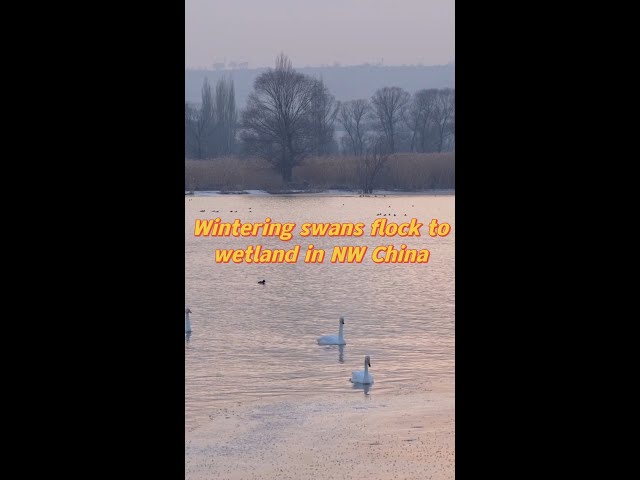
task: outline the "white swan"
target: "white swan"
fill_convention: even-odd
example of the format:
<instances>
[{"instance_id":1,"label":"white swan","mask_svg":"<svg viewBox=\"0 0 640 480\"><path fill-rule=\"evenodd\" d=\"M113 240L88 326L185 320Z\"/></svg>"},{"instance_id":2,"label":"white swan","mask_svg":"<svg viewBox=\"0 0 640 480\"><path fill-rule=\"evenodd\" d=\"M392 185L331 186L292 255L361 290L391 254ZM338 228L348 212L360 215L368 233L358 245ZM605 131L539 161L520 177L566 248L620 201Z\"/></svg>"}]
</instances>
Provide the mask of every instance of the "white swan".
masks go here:
<instances>
[{"instance_id":1,"label":"white swan","mask_svg":"<svg viewBox=\"0 0 640 480\"><path fill-rule=\"evenodd\" d=\"M190 321L189 314L192 313L190 309L187 307L185 310L185 333L191 333L192 331Z\"/></svg>"},{"instance_id":2,"label":"white swan","mask_svg":"<svg viewBox=\"0 0 640 480\"><path fill-rule=\"evenodd\" d=\"M344 317L341 316L339 326L339 335L325 335L318 338L317 341L319 345L346 345L346 341L344 339L343 333L344 321Z\"/></svg>"},{"instance_id":3,"label":"white swan","mask_svg":"<svg viewBox=\"0 0 640 480\"><path fill-rule=\"evenodd\" d=\"M368 367L371 366L370 362L370 358L367 354L364 361L364 370L356 371L352 371L351 381L352 383L367 384L374 384L374 379L372 375L368 373Z\"/></svg>"}]
</instances>

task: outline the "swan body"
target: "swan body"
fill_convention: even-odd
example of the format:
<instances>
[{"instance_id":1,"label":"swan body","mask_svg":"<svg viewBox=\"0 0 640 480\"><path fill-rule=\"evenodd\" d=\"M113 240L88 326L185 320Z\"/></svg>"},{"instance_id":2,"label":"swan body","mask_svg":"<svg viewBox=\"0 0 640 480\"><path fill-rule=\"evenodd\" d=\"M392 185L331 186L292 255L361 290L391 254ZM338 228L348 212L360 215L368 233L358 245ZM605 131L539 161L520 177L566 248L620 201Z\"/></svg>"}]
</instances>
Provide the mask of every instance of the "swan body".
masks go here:
<instances>
[{"instance_id":1,"label":"swan body","mask_svg":"<svg viewBox=\"0 0 640 480\"><path fill-rule=\"evenodd\" d=\"M190 309L186 307L185 312L185 333L191 333L192 331L190 321L189 314L192 313Z\"/></svg>"},{"instance_id":2,"label":"swan body","mask_svg":"<svg viewBox=\"0 0 640 480\"><path fill-rule=\"evenodd\" d=\"M339 330L339 335L325 335L318 338L317 341L319 345L346 345L346 341L345 341L343 333L344 321L344 317L340 317Z\"/></svg>"},{"instance_id":3,"label":"swan body","mask_svg":"<svg viewBox=\"0 0 640 480\"><path fill-rule=\"evenodd\" d=\"M370 358L367 354L364 361L364 370L356 371L352 371L351 381L352 383L367 384L373 384L374 380L373 376L368 372L368 367L371 366L370 362Z\"/></svg>"}]
</instances>

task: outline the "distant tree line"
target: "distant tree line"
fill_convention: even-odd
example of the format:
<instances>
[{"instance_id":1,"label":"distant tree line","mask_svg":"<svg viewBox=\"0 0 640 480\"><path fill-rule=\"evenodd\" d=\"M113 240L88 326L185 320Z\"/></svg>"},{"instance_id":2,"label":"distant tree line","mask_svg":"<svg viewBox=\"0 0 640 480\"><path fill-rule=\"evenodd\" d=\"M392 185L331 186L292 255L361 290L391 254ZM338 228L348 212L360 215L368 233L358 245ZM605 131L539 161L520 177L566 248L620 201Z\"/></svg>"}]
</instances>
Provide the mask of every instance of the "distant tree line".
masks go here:
<instances>
[{"instance_id":1,"label":"distant tree line","mask_svg":"<svg viewBox=\"0 0 640 480\"><path fill-rule=\"evenodd\" d=\"M256 78L253 91L248 98L246 108L238 115L236 110L233 81L219 80L213 92L206 78L202 90L202 103L198 106L185 103L185 157L190 158L209 158L236 153L252 155L263 158L270 162L286 181L291 181L293 168L307 157L341 154L357 156L359 160L363 191L370 192L376 177L390 154L402 152L441 152L455 150L455 89L422 89L411 95L400 87L385 87L377 90L371 99L361 99L339 103L329 91L323 81L295 71L288 57L282 54L277 57L275 68L267 70Z\"/></svg>"}]
</instances>

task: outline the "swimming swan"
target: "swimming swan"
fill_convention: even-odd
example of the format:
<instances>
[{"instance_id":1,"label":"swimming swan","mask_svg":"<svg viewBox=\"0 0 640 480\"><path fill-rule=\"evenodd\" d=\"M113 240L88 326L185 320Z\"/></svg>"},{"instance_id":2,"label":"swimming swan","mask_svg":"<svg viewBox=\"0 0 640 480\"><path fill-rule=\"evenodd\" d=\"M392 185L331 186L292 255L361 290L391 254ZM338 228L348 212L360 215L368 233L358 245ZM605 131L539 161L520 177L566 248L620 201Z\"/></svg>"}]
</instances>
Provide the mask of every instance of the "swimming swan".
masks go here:
<instances>
[{"instance_id":1,"label":"swimming swan","mask_svg":"<svg viewBox=\"0 0 640 480\"><path fill-rule=\"evenodd\" d=\"M372 375L368 373L368 367L371 366L370 362L370 358L367 354L364 361L364 370L358 371L352 371L351 381L352 383L367 384L374 384L374 379Z\"/></svg>"},{"instance_id":2,"label":"swimming swan","mask_svg":"<svg viewBox=\"0 0 640 480\"><path fill-rule=\"evenodd\" d=\"M187 307L185 310L185 333L191 333L192 331L190 321L189 314L192 313L190 309Z\"/></svg>"},{"instance_id":3,"label":"swimming swan","mask_svg":"<svg viewBox=\"0 0 640 480\"><path fill-rule=\"evenodd\" d=\"M339 331L339 335L325 335L318 338L317 341L319 345L347 345L343 335L344 319L343 317L340 317Z\"/></svg>"}]
</instances>

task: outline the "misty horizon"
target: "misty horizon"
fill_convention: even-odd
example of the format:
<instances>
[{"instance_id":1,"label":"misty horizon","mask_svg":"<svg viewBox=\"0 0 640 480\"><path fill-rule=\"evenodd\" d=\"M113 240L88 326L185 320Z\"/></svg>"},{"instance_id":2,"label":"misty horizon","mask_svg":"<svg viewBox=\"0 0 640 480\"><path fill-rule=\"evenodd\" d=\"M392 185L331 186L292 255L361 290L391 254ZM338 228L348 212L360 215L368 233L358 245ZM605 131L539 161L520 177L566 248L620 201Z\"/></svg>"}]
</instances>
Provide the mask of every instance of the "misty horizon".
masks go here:
<instances>
[{"instance_id":1,"label":"misty horizon","mask_svg":"<svg viewBox=\"0 0 640 480\"><path fill-rule=\"evenodd\" d=\"M366 67L439 67L455 65L455 58L450 61L444 63L428 64L418 62L398 64L393 64L385 63L383 59L376 61L364 61L360 63L352 64L343 64L337 61L321 64L310 64L298 65L293 62L293 67L297 69L322 68L330 67L335 68ZM248 62L234 60L226 58L219 62L214 62L208 65L185 65L185 70L191 71L196 70L240 70L244 69L249 70L265 70L269 68L274 68L274 65L276 56L274 54L274 62L270 65L252 65Z\"/></svg>"},{"instance_id":2,"label":"misty horizon","mask_svg":"<svg viewBox=\"0 0 640 480\"><path fill-rule=\"evenodd\" d=\"M391 66L421 65L425 66L446 65L455 61L455 0L325 0L321 2L294 0L273 0L266 2L255 0L185 0L185 69L213 68L214 64L234 62L255 69L273 67L277 55L284 52L291 60L294 68L333 66L357 66L365 64Z\"/></svg>"}]
</instances>

